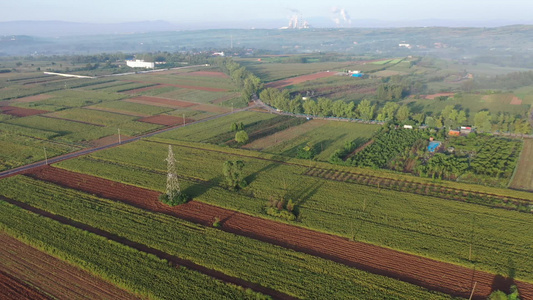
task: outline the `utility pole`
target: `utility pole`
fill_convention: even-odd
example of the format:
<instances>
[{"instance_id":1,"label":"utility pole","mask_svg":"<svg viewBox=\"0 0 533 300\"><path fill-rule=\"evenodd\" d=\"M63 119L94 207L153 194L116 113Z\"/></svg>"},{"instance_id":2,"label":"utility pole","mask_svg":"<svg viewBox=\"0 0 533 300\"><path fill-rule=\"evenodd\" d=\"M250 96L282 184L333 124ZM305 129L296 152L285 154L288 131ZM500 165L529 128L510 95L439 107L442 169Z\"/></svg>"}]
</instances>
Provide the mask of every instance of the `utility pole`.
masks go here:
<instances>
[{"instance_id":1,"label":"utility pole","mask_svg":"<svg viewBox=\"0 0 533 300\"><path fill-rule=\"evenodd\" d=\"M120 129L118 129L118 143L121 144L121 140Z\"/></svg>"},{"instance_id":2,"label":"utility pole","mask_svg":"<svg viewBox=\"0 0 533 300\"><path fill-rule=\"evenodd\" d=\"M48 165L47 154L46 149L47 148L43 147L45 159L45 164Z\"/></svg>"},{"instance_id":3,"label":"utility pole","mask_svg":"<svg viewBox=\"0 0 533 300\"><path fill-rule=\"evenodd\" d=\"M231 111L233 114L234 110L233 102L231 103L232 105Z\"/></svg>"},{"instance_id":4,"label":"utility pole","mask_svg":"<svg viewBox=\"0 0 533 300\"><path fill-rule=\"evenodd\" d=\"M185 126L186 123L185 118L185 114L183 114L183 125Z\"/></svg>"},{"instance_id":5,"label":"utility pole","mask_svg":"<svg viewBox=\"0 0 533 300\"><path fill-rule=\"evenodd\" d=\"M477 280L474 284L471 294L469 298L469 300L471 300L473 296L477 283Z\"/></svg>"}]
</instances>

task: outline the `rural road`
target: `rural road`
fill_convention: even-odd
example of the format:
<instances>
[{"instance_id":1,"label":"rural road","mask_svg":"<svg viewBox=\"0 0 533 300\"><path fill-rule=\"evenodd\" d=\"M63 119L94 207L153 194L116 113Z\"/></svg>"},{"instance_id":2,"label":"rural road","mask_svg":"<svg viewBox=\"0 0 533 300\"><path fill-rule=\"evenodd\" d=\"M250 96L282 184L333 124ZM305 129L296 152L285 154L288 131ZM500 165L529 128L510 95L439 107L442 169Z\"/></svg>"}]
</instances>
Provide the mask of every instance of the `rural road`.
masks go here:
<instances>
[{"instance_id":1,"label":"rural road","mask_svg":"<svg viewBox=\"0 0 533 300\"><path fill-rule=\"evenodd\" d=\"M173 130L179 128L212 120L229 115L257 107L257 104L226 113L217 115L182 125L169 127L121 141L121 143L116 142L112 144L91 148L58 156L45 160L26 165L12 169L0 172L0 179L22 173L32 169L54 163L88 154L98 151L111 148L120 145L136 141L145 138L154 136L154 135Z\"/></svg>"}]
</instances>

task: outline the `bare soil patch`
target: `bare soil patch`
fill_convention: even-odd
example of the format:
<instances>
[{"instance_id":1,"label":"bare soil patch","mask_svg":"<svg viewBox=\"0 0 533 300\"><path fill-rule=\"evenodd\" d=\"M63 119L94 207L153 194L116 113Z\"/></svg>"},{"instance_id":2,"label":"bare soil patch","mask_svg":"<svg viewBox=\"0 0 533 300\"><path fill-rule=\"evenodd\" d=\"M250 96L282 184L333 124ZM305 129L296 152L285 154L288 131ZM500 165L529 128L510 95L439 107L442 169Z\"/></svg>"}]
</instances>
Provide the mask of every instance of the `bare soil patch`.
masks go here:
<instances>
[{"instance_id":1,"label":"bare soil patch","mask_svg":"<svg viewBox=\"0 0 533 300\"><path fill-rule=\"evenodd\" d=\"M212 71L195 71L193 72L192 72L180 74L181 75L200 76L205 77L224 78L229 78L229 76L222 72Z\"/></svg>"},{"instance_id":2,"label":"bare soil patch","mask_svg":"<svg viewBox=\"0 0 533 300\"><path fill-rule=\"evenodd\" d=\"M519 98L515 96L511 99L510 104L513 105L521 105L522 103L522 99Z\"/></svg>"},{"instance_id":3,"label":"bare soil patch","mask_svg":"<svg viewBox=\"0 0 533 300\"><path fill-rule=\"evenodd\" d=\"M174 116L164 115L154 115L156 116L151 116L139 119L137 121L148 123L161 125L170 126L176 125L184 123L183 119L184 118ZM194 121L195 120L186 118L185 123L189 123Z\"/></svg>"},{"instance_id":4,"label":"bare soil patch","mask_svg":"<svg viewBox=\"0 0 533 300\"><path fill-rule=\"evenodd\" d=\"M437 261L376 246L358 242L352 242L345 238L256 217L195 201L175 207L169 207L158 201L158 192L118 183L104 179L51 167L46 167L30 172L29 176L87 192L103 197L120 201L145 209L164 213L207 226L211 226L215 217L220 218L223 230L335 261L346 265L378 274L395 278L430 289L465 298L469 297L475 282L474 299L486 299L494 287L500 288L506 282L505 278L500 279L497 275ZM515 281L524 299L533 299L533 284Z\"/></svg>"},{"instance_id":5,"label":"bare soil patch","mask_svg":"<svg viewBox=\"0 0 533 300\"><path fill-rule=\"evenodd\" d=\"M336 75L336 72L321 72L317 73L311 74L290 78L277 81L271 82L265 85L266 87L275 88L280 88L301 83L307 81L315 80L316 79L334 76Z\"/></svg>"},{"instance_id":6,"label":"bare soil patch","mask_svg":"<svg viewBox=\"0 0 533 300\"><path fill-rule=\"evenodd\" d=\"M141 96L133 98L129 99L122 100L125 101L143 104L159 106L166 107L174 108L178 107L179 108L183 108L193 106L198 104L190 102L157 97Z\"/></svg>"},{"instance_id":7,"label":"bare soil patch","mask_svg":"<svg viewBox=\"0 0 533 300\"><path fill-rule=\"evenodd\" d=\"M0 269L11 276L38 288L45 294L50 295L58 299L139 299L123 290L111 284L67 263L29 246L5 234L0 233ZM47 299L50 297L39 297L40 293L34 293L35 297L31 297L28 299ZM0 284L0 298L4 299L1 295L3 289ZM24 291L20 286L16 286L16 290Z\"/></svg>"},{"instance_id":8,"label":"bare soil patch","mask_svg":"<svg viewBox=\"0 0 533 300\"><path fill-rule=\"evenodd\" d=\"M0 298L7 300L21 300L46 299L51 299L51 297L48 297L42 294L29 285L20 281L17 279L1 271L0 272Z\"/></svg>"},{"instance_id":9,"label":"bare soil patch","mask_svg":"<svg viewBox=\"0 0 533 300\"><path fill-rule=\"evenodd\" d=\"M34 109L24 108L9 106L0 106L0 112L6 114L21 117L36 115L43 114L43 113L47 113L50 111Z\"/></svg>"}]
</instances>

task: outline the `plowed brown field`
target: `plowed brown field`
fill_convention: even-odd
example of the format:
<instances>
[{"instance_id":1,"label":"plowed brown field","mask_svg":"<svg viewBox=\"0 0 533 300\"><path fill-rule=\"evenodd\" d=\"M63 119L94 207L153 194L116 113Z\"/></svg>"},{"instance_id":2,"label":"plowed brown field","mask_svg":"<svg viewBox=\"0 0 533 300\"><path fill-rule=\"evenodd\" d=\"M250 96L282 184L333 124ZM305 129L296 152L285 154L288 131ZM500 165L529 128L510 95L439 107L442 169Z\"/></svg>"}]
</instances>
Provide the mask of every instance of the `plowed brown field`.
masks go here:
<instances>
[{"instance_id":1,"label":"plowed brown field","mask_svg":"<svg viewBox=\"0 0 533 300\"><path fill-rule=\"evenodd\" d=\"M255 217L199 202L194 201L175 207L168 207L157 200L158 192L115 182L100 178L51 167L45 167L33 171L27 175L36 178L45 180L107 198L121 201L145 209L164 213L207 226L211 226L215 217L220 218L223 230L328 259L374 273L395 278L427 288L456 296L469 297L475 283L474 299L486 299L494 288L504 289L506 281L496 275L400 252L372 245L350 241L344 238ZM533 299L533 284L516 282L523 299Z\"/></svg>"},{"instance_id":2,"label":"plowed brown field","mask_svg":"<svg viewBox=\"0 0 533 300\"><path fill-rule=\"evenodd\" d=\"M136 297L121 289L88 273L25 244L5 234L0 233L0 269L4 272L11 276L38 288L45 293L33 292L28 299L46 299L50 298L41 295L46 294L58 299L137 299ZM10 287L12 289L21 294L32 292L28 286L20 285ZM7 299L3 297L2 276L0 276L0 299ZM25 299L17 297L11 299Z\"/></svg>"},{"instance_id":3,"label":"plowed brown field","mask_svg":"<svg viewBox=\"0 0 533 300\"><path fill-rule=\"evenodd\" d=\"M46 113L50 112L45 110L32 109L24 108L9 106L0 106L0 112L6 114L21 117L36 115Z\"/></svg>"},{"instance_id":4,"label":"plowed brown field","mask_svg":"<svg viewBox=\"0 0 533 300\"><path fill-rule=\"evenodd\" d=\"M271 82L265 85L266 87L275 88L280 88L301 83L307 81L313 80L321 78L334 76L337 72L320 72L318 73L310 74L281 80L277 81Z\"/></svg>"},{"instance_id":5,"label":"plowed brown field","mask_svg":"<svg viewBox=\"0 0 533 300\"><path fill-rule=\"evenodd\" d=\"M52 299L44 295L34 289L28 285L12 277L1 271L0 272L0 299L9 300L22 300L29 299L27 300L42 299Z\"/></svg>"}]
</instances>

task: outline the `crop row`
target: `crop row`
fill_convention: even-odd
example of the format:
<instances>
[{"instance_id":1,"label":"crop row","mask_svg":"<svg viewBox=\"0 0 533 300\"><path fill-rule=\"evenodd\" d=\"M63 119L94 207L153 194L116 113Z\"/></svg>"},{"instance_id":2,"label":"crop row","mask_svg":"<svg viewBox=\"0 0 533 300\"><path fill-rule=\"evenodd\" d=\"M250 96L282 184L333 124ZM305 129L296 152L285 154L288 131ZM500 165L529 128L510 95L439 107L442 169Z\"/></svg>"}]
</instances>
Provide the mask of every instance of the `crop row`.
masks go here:
<instances>
[{"instance_id":1,"label":"crop row","mask_svg":"<svg viewBox=\"0 0 533 300\"><path fill-rule=\"evenodd\" d=\"M190 193L196 200L266 218L271 218L264 213L267 200L272 196L292 199L299 209L298 225L313 229L442 260L465 265L471 267L474 262L478 268L494 272L505 270L510 258L516 262L518 276L529 280L533 279L529 270L533 268L533 261L529 260L530 250L526 246L531 239L530 233L533 229L533 215L504 210L496 210L477 205L402 192L381 189L371 186L350 184L303 175L308 168L303 161L294 160L289 164L276 161L273 156L235 149L186 143L181 147L177 141L174 149L178 163L178 175L202 179L207 185L183 182L183 189ZM154 169L164 172L165 168L163 160L168 149L166 145L141 141L93 154L89 157L101 159L96 161L86 158L64 161L58 165L67 169L155 190L164 191L165 173L158 174L148 171ZM222 163L229 159L240 159L245 161L244 177L250 184L239 193L232 193L220 187ZM517 240L525 241L511 248L507 246ZM469 258L469 248L473 249L473 256Z\"/></svg>"},{"instance_id":2,"label":"crop row","mask_svg":"<svg viewBox=\"0 0 533 300\"><path fill-rule=\"evenodd\" d=\"M362 184L375 187L430 196L439 198L478 204L490 207L521 211L522 212L533 212L533 202L527 200L483 193L473 192L452 188L448 188L432 184L424 184L415 182L387 179L369 175L364 175L347 172L343 172L327 169L312 168L304 173L306 175L344 182Z\"/></svg>"},{"instance_id":3,"label":"crop row","mask_svg":"<svg viewBox=\"0 0 533 300\"><path fill-rule=\"evenodd\" d=\"M259 295L249 291L245 291L230 285L225 284L200 273L183 268L176 268L169 265L166 261L115 242L111 241L104 237L75 228L21 209L4 201L0 201L0 229L30 245L103 278L135 294L149 298L194 299L220 299L243 298L256 299Z\"/></svg>"},{"instance_id":4,"label":"crop row","mask_svg":"<svg viewBox=\"0 0 533 300\"><path fill-rule=\"evenodd\" d=\"M229 233L183 221L167 215L149 212L117 202L95 197L78 191L62 188L52 184L21 177L7 179L2 185L2 193L7 196L34 206L69 218L146 245L151 247L242 279L260 284L300 298L326 298L330 297L339 298L356 297L360 299L374 299L378 297L398 297L402 295L417 298L438 298L443 297L412 285L384 277L370 274L326 260Z\"/></svg>"}]
</instances>

